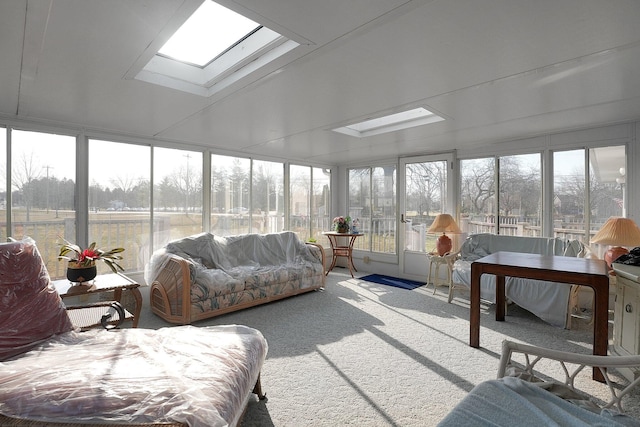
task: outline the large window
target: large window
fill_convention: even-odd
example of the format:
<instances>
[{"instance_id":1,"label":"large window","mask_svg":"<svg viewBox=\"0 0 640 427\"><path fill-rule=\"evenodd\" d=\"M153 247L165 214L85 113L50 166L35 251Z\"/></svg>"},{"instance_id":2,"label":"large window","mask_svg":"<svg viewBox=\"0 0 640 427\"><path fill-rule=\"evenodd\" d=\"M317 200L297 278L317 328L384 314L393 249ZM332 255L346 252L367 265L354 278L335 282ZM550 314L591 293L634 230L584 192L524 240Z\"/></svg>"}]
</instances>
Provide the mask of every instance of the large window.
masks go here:
<instances>
[{"instance_id":1,"label":"large window","mask_svg":"<svg viewBox=\"0 0 640 427\"><path fill-rule=\"evenodd\" d=\"M126 271L142 271L151 252L150 239L150 147L100 140L89 140L89 151L89 242L96 242L98 248L111 249L115 247L124 247L122 266ZM109 268L103 263L98 263L99 272L110 272Z\"/></svg>"},{"instance_id":2,"label":"large window","mask_svg":"<svg viewBox=\"0 0 640 427\"><path fill-rule=\"evenodd\" d=\"M314 236L323 243L322 231L329 230L330 173L328 169L306 166L293 166L290 179L292 186L288 190L285 185L285 163L217 155L211 155L211 182L210 205L204 206L203 177L209 175L205 169L204 152L122 142L0 127L0 169L4 179L0 179L0 239L30 237L36 241L51 276L55 279L65 277L66 265L58 260L59 246L64 240L83 246L94 241L102 249L125 247L121 264L127 273L142 272L152 252L171 240L202 232L207 214L210 224L209 231L223 236L247 233L272 233L294 228L303 240ZM99 273L110 272L106 264L98 263Z\"/></svg>"},{"instance_id":3,"label":"large window","mask_svg":"<svg viewBox=\"0 0 640 427\"><path fill-rule=\"evenodd\" d=\"M626 155L624 146L587 149L557 151L553 153L554 170L554 194L553 203L554 236L578 239L587 243L610 216L625 216L626 193L626 167L625 163Z\"/></svg>"},{"instance_id":4,"label":"large window","mask_svg":"<svg viewBox=\"0 0 640 427\"><path fill-rule=\"evenodd\" d=\"M154 248L159 248L171 240L198 233L202 231L202 176L203 153L165 148L154 148L153 162L154 178L153 192L154 216Z\"/></svg>"},{"instance_id":5,"label":"large window","mask_svg":"<svg viewBox=\"0 0 640 427\"><path fill-rule=\"evenodd\" d=\"M312 167L311 220L311 236L324 246L329 246L328 239L321 233L331 229L332 219L330 216L331 212L331 192L330 188L331 172L328 168L320 168Z\"/></svg>"},{"instance_id":6,"label":"large window","mask_svg":"<svg viewBox=\"0 0 640 427\"><path fill-rule=\"evenodd\" d=\"M388 166L360 168L348 169L348 215L359 221L361 230L365 236L356 240L354 248L368 251L384 253L396 253L396 165Z\"/></svg>"},{"instance_id":7,"label":"large window","mask_svg":"<svg viewBox=\"0 0 640 427\"><path fill-rule=\"evenodd\" d=\"M284 229L283 221L284 217L284 164L275 162L261 161L254 160L252 163L252 191L251 214L252 232L264 234L281 231Z\"/></svg>"},{"instance_id":8,"label":"large window","mask_svg":"<svg viewBox=\"0 0 640 427\"><path fill-rule=\"evenodd\" d=\"M330 189L330 171L326 169L296 165L290 165L289 205L290 203L289 229L295 231L301 239L306 240L311 238L324 246L329 246L328 239L321 233L330 230Z\"/></svg>"},{"instance_id":9,"label":"large window","mask_svg":"<svg viewBox=\"0 0 640 427\"><path fill-rule=\"evenodd\" d=\"M231 235L242 234L250 232L250 164L250 159L216 155L211 155L211 189L212 193L211 200L211 232L220 235Z\"/></svg>"},{"instance_id":10,"label":"large window","mask_svg":"<svg viewBox=\"0 0 640 427\"><path fill-rule=\"evenodd\" d=\"M302 238L306 240L310 237L310 203L311 181L311 168L302 166L290 165L290 180L289 203L290 207L289 224L289 228L294 231Z\"/></svg>"},{"instance_id":11,"label":"large window","mask_svg":"<svg viewBox=\"0 0 640 427\"><path fill-rule=\"evenodd\" d=\"M509 235L540 236L542 223L542 187L541 158L540 154L520 155L460 160L460 225L463 231L470 234L481 233L489 233Z\"/></svg>"},{"instance_id":12,"label":"large window","mask_svg":"<svg viewBox=\"0 0 640 427\"><path fill-rule=\"evenodd\" d=\"M479 233L486 232L510 235L543 236L543 228L541 156L536 154L464 160L460 162L461 223L463 230L469 233ZM553 236L587 242L610 216L625 216L626 155L624 146L553 151L553 163L552 206L547 207L547 212L552 209L553 224L548 227L553 230Z\"/></svg>"},{"instance_id":13,"label":"large window","mask_svg":"<svg viewBox=\"0 0 640 427\"><path fill-rule=\"evenodd\" d=\"M11 136L12 145L11 156L11 173L12 195L11 218L11 237L18 239L28 236L35 239L51 277L64 277L65 264L56 260L62 238L75 242L75 210L74 206L75 184L75 137L47 133L13 130Z\"/></svg>"},{"instance_id":14,"label":"large window","mask_svg":"<svg viewBox=\"0 0 640 427\"><path fill-rule=\"evenodd\" d=\"M512 235L541 236L542 214L542 190L541 155L537 153L524 155L504 156L498 159L499 171L499 189L498 202L499 234Z\"/></svg>"},{"instance_id":15,"label":"large window","mask_svg":"<svg viewBox=\"0 0 640 427\"><path fill-rule=\"evenodd\" d=\"M471 234L481 232L488 232L497 233L493 216L495 212L495 188L496 178L495 174L496 162L494 158L483 158L479 159L460 160L460 226L462 230ZM476 223L488 224L485 226L480 226Z\"/></svg>"}]
</instances>

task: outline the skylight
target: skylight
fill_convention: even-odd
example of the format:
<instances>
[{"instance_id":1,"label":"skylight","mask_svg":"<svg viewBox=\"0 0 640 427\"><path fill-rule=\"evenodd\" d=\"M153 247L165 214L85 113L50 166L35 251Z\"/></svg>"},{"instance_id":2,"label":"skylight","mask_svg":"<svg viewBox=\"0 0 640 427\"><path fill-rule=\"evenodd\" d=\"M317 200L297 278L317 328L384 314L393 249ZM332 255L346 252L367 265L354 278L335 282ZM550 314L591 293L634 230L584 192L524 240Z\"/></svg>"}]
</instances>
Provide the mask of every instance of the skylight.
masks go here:
<instances>
[{"instance_id":1,"label":"skylight","mask_svg":"<svg viewBox=\"0 0 640 427\"><path fill-rule=\"evenodd\" d=\"M212 1L207 0L203 3L157 53L177 60L194 64L200 66L204 66L221 54L248 36L261 26L257 23L243 16Z\"/></svg>"},{"instance_id":2,"label":"skylight","mask_svg":"<svg viewBox=\"0 0 640 427\"><path fill-rule=\"evenodd\" d=\"M167 30L174 28L174 34L158 49L158 44L151 43L126 74L126 78L131 78L202 96L209 97L243 80L256 80L284 65L287 58L300 57L306 52L302 49L292 52L303 43L311 45L309 41L295 35L299 41L295 41L254 21L260 17L249 12L251 19L224 7L211 0L185 0L169 22Z\"/></svg>"},{"instance_id":3,"label":"skylight","mask_svg":"<svg viewBox=\"0 0 640 427\"><path fill-rule=\"evenodd\" d=\"M424 108L420 107L414 109L364 121L333 129L334 131L356 137L364 137L376 135L389 132L401 130L417 126L438 122L445 119L435 114Z\"/></svg>"}]
</instances>

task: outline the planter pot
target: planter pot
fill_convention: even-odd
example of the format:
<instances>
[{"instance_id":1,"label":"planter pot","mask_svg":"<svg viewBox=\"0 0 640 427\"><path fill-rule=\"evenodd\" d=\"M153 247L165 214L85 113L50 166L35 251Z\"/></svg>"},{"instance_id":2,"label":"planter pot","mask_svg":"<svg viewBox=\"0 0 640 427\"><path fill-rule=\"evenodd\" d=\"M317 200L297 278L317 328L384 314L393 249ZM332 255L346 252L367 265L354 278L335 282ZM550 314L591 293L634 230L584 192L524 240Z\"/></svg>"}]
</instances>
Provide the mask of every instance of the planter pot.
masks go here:
<instances>
[{"instance_id":1,"label":"planter pot","mask_svg":"<svg viewBox=\"0 0 640 427\"><path fill-rule=\"evenodd\" d=\"M92 280L96 277L97 273L97 269L94 262L91 266L77 266L77 264L69 262L67 268L67 278L70 282L81 283L86 282Z\"/></svg>"},{"instance_id":2,"label":"planter pot","mask_svg":"<svg viewBox=\"0 0 640 427\"><path fill-rule=\"evenodd\" d=\"M343 227L337 227L336 230L339 233L348 233L349 229L348 225Z\"/></svg>"}]
</instances>

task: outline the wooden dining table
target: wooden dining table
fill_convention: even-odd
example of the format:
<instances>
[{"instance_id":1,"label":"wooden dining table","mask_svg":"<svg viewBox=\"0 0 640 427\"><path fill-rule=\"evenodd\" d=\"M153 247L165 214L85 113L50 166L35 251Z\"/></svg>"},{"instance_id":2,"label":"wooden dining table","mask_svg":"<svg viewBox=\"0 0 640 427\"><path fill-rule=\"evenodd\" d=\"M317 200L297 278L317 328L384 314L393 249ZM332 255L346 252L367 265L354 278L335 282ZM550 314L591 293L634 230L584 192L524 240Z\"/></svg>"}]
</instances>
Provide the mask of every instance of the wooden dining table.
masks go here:
<instances>
[{"instance_id":1,"label":"wooden dining table","mask_svg":"<svg viewBox=\"0 0 640 427\"><path fill-rule=\"evenodd\" d=\"M471 268L470 321L470 347L480 348L480 291L481 275L486 274L494 274L496 278L496 321L505 321L505 276L542 280L552 282L590 286L594 292L593 327L593 355L607 355L608 341L608 322L609 282L608 269L605 261L581 258L560 256L548 256L524 253L504 252L497 252L472 262ZM601 372L594 367L593 374L593 379L604 383L604 378Z\"/></svg>"}]
</instances>

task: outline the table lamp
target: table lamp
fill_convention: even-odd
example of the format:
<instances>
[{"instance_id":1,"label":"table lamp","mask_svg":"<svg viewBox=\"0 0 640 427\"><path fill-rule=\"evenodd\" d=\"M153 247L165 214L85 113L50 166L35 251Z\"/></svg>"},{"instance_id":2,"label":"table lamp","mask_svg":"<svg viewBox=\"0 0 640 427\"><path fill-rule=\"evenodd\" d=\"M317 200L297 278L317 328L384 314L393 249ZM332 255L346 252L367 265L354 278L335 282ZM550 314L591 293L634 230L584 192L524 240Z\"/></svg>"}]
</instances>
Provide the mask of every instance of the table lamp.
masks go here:
<instances>
[{"instance_id":1,"label":"table lamp","mask_svg":"<svg viewBox=\"0 0 640 427\"><path fill-rule=\"evenodd\" d=\"M452 250L452 241L445 233L447 232L455 234L463 233L460 229L453 218L450 214L438 214L427 231L430 233L437 233L442 232L442 235L438 237L436 244L436 250L439 256L443 256Z\"/></svg>"},{"instance_id":2,"label":"table lamp","mask_svg":"<svg viewBox=\"0 0 640 427\"><path fill-rule=\"evenodd\" d=\"M599 231L594 236L591 240L591 243L606 245L610 245L604 256L606 262L610 269L612 269L612 263L620 256L629 252L624 246L635 246L640 245L640 229L632 219L619 217L611 217L605 223Z\"/></svg>"}]
</instances>

